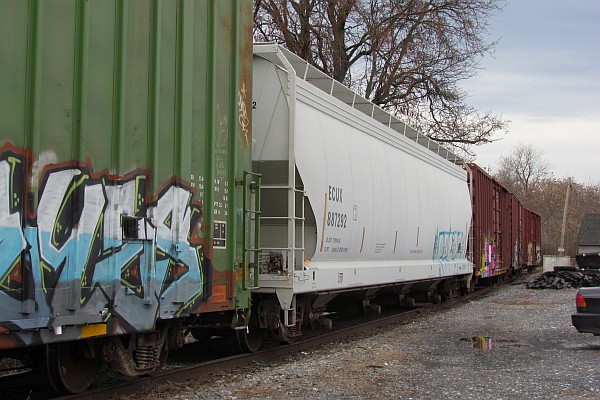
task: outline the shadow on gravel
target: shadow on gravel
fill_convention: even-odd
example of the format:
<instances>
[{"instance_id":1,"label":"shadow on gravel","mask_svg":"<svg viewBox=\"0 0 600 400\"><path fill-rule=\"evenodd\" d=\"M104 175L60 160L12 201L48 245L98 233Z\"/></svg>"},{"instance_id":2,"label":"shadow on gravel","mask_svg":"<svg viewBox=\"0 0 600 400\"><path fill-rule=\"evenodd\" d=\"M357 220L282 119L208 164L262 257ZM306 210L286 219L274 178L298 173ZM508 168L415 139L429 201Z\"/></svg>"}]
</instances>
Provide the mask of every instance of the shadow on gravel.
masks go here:
<instances>
[{"instance_id":1,"label":"shadow on gravel","mask_svg":"<svg viewBox=\"0 0 600 400\"><path fill-rule=\"evenodd\" d=\"M572 343L568 344L562 346L568 350L585 351L600 351L600 344L582 343Z\"/></svg>"}]
</instances>

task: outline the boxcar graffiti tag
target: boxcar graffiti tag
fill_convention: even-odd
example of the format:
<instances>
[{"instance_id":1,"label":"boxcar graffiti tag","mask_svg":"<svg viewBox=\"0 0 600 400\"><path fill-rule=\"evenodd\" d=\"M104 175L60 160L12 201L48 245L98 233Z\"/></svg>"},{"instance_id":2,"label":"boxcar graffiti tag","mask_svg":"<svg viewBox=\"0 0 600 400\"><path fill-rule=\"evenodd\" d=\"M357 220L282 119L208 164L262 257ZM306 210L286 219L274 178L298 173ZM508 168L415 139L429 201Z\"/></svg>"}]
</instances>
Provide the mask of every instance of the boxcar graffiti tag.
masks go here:
<instances>
[{"instance_id":1,"label":"boxcar graffiti tag","mask_svg":"<svg viewBox=\"0 0 600 400\"><path fill-rule=\"evenodd\" d=\"M496 242L491 239L484 239L484 247L483 256L481 262L481 266L479 272L482 278L490 277L495 275L495 271L498 266L499 260L499 256L497 248Z\"/></svg>"},{"instance_id":2,"label":"boxcar graffiti tag","mask_svg":"<svg viewBox=\"0 0 600 400\"><path fill-rule=\"evenodd\" d=\"M243 142L246 147L250 146L249 145L249 129L250 119L248 114L247 105L248 98L245 83L243 83L239 93L238 98L238 111L239 115L238 119L241 127L241 131L243 136Z\"/></svg>"},{"instance_id":3,"label":"boxcar graffiti tag","mask_svg":"<svg viewBox=\"0 0 600 400\"><path fill-rule=\"evenodd\" d=\"M27 167L34 165L32 155L6 144L0 151L0 291L10 299L0 302L1 314L23 325L35 320L46 320L42 325L50 326L78 309L77 323L106 321L113 331L150 329L155 320L144 314L175 316L186 310L190 312L200 304L203 285L204 246L197 234L199 221L202 215L202 203L193 200L193 189L174 178L160 190L153 201L148 200L146 185L148 175L142 171L135 171L123 177L117 177L105 171L95 175L89 165L73 162L46 166L40 176L37 209L27 210L25 182L32 172ZM26 307L15 304L33 301L33 306ZM19 314L28 308L28 320ZM109 303L111 310L105 310Z\"/></svg>"},{"instance_id":4,"label":"boxcar graffiti tag","mask_svg":"<svg viewBox=\"0 0 600 400\"><path fill-rule=\"evenodd\" d=\"M454 260L458 258L464 257L465 245L465 236L464 232L451 230L447 231L438 232L435 238L432 260L447 261Z\"/></svg>"}]
</instances>

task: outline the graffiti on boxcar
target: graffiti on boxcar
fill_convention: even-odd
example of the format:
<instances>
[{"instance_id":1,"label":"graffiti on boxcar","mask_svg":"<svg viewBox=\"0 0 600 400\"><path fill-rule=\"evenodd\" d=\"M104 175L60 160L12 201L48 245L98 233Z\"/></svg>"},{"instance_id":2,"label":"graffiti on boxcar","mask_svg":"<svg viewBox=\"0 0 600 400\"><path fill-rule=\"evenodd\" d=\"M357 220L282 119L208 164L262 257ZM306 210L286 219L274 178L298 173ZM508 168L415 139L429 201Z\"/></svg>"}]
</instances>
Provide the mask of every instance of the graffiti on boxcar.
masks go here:
<instances>
[{"instance_id":1,"label":"graffiti on boxcar","mask_svg":"<svg viewBox=\"0 0 600 400\"><path fill-rule=\"evenodd\" d=\"M451 261L464 256L465 246L465 237L464 232L460 231L449 230L440 232L438 231L435 238L432 259L435 261Z\"/></svg>"},{"instance_id":2,"label":"graffiti on boxcar","mask_svg":"<svg viewBox=\"0 0 600 400\"><path fill-rule=\"evenodd\" d=\"M70 323L106 322L113 332L152 328L156 314L171 317L198 307L202 298L204 253L204 246L197 229L203 211L201 202L194 200L193 188L173 177L151 200L147 193L147 173L138 169L124 176L116 176L104 171L96 174L89 165L75 162L47 165L38 172L32 154L7 144L0 148L0 291L6 298L0 302L0 318L2 322L17 321L32 328L61 324L58 320L70 317ZM34 173L40 177L37 190L26 187L27 183L38 184L31 179Z\"/></svg>"},{"instance_id":3,"label":"graffiti on boxcar","mask_svg":"<svg viewBox=\"0 0 600 400\"><path fill-rule=\"evenodd\" d=\"M484 248L482 254L482 258L480 267L477 274L484 278L493 276L497 273L495 271L498 266L499 260L499 254L498 254L496 242L492 239L486 238L484 241Z\"/></svg>"},{"instance_id":4,"label":"graffiti on boxcar","mask_svg":"<svg viewBox=\"0 0 600 400\"><path fill-rule=\"evenodd\" d=\"M529 242L527 248L527 266L538 265L541 261L541 251L540 246L532 242Z\"/></svg>"},{"instance_id":5,"label":"graffiti on boxcar","mask_svg":"<svg viewBox=\"0 0 600 400\"><path fill-rule=\"evenodd\" d=\"M238 97L238 120L241 128L241 132L244 140L243 143L247 149L249 145L249 129L250 121L247 104L248 99L247 92L245 87L245 83L242 83L242 86L239 92Z\"/></svg>"}]
</instances>

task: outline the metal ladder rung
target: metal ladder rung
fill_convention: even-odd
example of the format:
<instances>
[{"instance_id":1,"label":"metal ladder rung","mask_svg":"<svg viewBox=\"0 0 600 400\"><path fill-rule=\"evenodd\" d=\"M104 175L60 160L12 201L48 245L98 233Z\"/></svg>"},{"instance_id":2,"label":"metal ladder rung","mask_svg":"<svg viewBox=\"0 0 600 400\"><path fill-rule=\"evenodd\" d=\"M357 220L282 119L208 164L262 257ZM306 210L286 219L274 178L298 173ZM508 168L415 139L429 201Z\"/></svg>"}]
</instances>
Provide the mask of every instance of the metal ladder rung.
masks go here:
<instances>
[{"instance_id":1,"label":"metal ladder rung","mask_svg":"<svg viewBox=\"0 0 600 400\"><path fill-rule=\"evenodd\" d=\"M268 219L275 220L290 220L305 221L305 218L303 217L297 217L279 216L261 216L261 219L268 220Z\"/></svg>"},{"instance_id":2,"label":"metal ladder rung","mask_svg":"<svg viewBox=\"0 0 600 400\"><path fill-rule=\"evenodd\" d=\"M264 185L263 184L262 189L273 189L278 190L276 189L283 190L288 190L292 188L290 186L282 185Z\"/></svg>"},{"instance_id":3,"label":"metal ladder rung","mask_svg":"<svg viewBox=\"0 0 600 400\"><path fill-rule=\"evenodd\" d=\"M301 250L305 250L305 248L303 247L285 248L276 248L268 247L270 248L259 249L262 250L267 250L272 251L270 250L283 251L290 251ZM261 255L267 256L269 255L265 253L261 253Z\"/></svg>"}]
</instances>

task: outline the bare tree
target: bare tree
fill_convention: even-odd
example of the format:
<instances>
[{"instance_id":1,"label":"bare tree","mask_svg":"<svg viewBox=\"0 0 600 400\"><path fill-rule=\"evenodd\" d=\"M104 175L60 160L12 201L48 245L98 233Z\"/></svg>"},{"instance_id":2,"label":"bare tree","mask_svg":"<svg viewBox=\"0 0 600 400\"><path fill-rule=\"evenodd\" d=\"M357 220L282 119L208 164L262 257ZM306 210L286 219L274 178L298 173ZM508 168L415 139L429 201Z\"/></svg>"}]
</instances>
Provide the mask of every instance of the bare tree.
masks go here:
<instances>
[{"instance_id":1,"label":"bare tree","mask_svg":"<svg viewBox=\"0 0 600 400\"><path fill-rule=\"evenodd\" d=\"M403 114L408 121L433 139L464 148L474 144L492 141L495 134L506 128L506 121L490 113L480 113L466 103L467 95L457 83L474 75L481 57L490 52L496 43L484 41L488 17L502 8L505 0L255 0L255 14L254 35L257 41L274 41L280 43L330 76L356 90L374 103L397 114Z\"/></svg>"},{"instance_id":2,"label":"bare tree","mask_svg":"<svg viewBox=\"0 0 600 400\"><path fill-rule=\"evenodd\" d=\"M499 162L499 167L496 178L507 187L510 191L514 193L528 206L529 199L533 196L533 192L540 189L540 184L545 180L551 177L550 169L550 165L543 157L542 152L531 145L520 144L508 155L502 156Z\"/></svg>"},{"instance_id":3,"label":"bare tree","mask_svg":"<svg viewBox=\"0 0 600 400\"><path fill-rule=\"evenodd\" d=\"M541 182L538 190L530 199L531 206L542 218L542 238L543 250L545 254L556 254L558 248L561 244L561 236L566 189L568 184L567 179L548 179ZM586 213L600 213L600 186L587 186L572 181L566 220L564 248L567 254L574 255L576 250L575 242L577 238L582 219Z\"/></svg>"},{"instance_id":4,"label":"bare tree","mask_svg":"<svg viewBox=\"0 0 600 400\"><path fill-rule=\"evenodd\" d=\"M555 179L550 171L550 165L544 158L542 153L533 146L520 144L509 155L501 157L498 171L495 175L496 179L518 196L525 206L540 215L542 224L542 249L544 254L556 254L558 248L561 244L561 235L566 192L569 179ZM575 248L575 242L583 216L588 213L600 213L600 185L583 185L572 181L566 219L564 247L568 254L574 254Z\"/></svg>"}]
</instances>

